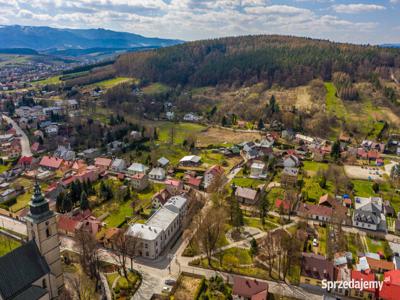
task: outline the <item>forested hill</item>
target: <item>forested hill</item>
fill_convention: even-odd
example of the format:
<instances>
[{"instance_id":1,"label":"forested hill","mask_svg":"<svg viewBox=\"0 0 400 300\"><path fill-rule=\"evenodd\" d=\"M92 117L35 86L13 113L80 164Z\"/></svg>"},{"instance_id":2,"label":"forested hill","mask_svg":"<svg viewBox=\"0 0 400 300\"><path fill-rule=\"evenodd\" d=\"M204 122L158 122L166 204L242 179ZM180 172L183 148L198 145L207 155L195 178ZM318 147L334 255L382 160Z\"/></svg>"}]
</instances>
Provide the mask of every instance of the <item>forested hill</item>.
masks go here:
<instances>
[{"instance_id":1,"label":"forested hill","mask_svg":"<svg viewBox=\"0 0 400 300\"><path fill-rule=\"evenodd\" d=\"M192 42L176 46L140 53L133 53L121 55L115 64L116 70L122 75L126 75L144 79L154 82L161 82L174 86L178 85L207 86L220 84L237 85L250 84L262 81L267 82L269 86L276 84L289 87L305 84L314 78L321 78L325 80L330 80L333 73L342 72L349 74L352 80L368 79L374 72L383 77L388 77L390 68L400 68L400 49L335 43L323 40L273 35L261 35L224 38Z\"/></svg>"}]
</instances>

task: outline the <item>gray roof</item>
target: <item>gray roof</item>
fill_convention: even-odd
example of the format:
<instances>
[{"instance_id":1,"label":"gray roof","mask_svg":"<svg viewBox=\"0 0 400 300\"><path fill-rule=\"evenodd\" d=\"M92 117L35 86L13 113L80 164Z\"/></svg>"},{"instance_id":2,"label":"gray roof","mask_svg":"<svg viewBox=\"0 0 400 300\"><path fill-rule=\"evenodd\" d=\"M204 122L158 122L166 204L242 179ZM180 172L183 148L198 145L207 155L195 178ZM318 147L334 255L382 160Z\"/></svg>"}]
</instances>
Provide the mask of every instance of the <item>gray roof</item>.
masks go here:
<instances>
[{"instance_id":1,"label":"gray roof","mask_svg":"<svg viewBox=\"0 0 400 300\"><path fill-rule=\"evenodd\" d=\"M157 161L160 165L164 166L168 164L169 162L169 160L167 158L163 157L162 157Z\"/></svg>"},{"instance_id":2,"label":"gray roof","mask_svg":"<svg viewBox=\"0 0 400 300\"><path fill-rule=\"evenodd\" d=\"M24 291L20 294L13 298L13 300L35 300L40 299L45 295L49 292L48 291L40 287L36 286L31 286L31 287Z\"/></svg>"},{"instance_id":3,"label":"gray roof","mask_svg":"<svg viewBox=\"0 0 400 300\"><path fill-rule=\"evenodd\" d=\"M31 288L33 282L34 282L41 278L50 272L48 264L40 253L34 240L32 240L23 245L11 252L0 258L0 294L5 300L12 299L17 296L22 294L27 290Z\"/></svg>"},{"instance_id":4,"label":"gray roof","mask_svg":"<svg viewBox=\"0 0 400 300\"><path fill-rule=\"evenodd\" d=\"M173 196L175 197L171 197L164 205L164 207L176 213L180 213L181 209L183 208L187 201L187 199L181 196Z\"/></svg>"}]
</instances>

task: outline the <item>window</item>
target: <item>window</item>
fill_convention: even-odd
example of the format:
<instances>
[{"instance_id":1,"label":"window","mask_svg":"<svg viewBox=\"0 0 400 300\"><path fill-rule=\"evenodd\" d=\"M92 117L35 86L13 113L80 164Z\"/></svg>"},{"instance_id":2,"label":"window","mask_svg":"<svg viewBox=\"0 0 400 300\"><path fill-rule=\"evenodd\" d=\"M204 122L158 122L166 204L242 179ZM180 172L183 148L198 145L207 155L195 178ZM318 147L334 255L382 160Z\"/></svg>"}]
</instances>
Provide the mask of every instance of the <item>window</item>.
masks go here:
<instances>
[{"instance_id":1,"label":"window","mask_svg":"<svg viewBox=\"0 0 400 300\"><path fill-rule=\"evenodd\" d=\"M50 230L47 226L46 231L46 236L49 237L50 237Z\"/></svg>"},{"instance_id":2,"label":"window","mask_svg":"<svg viewBox=\"0 0 400 300\"><path fill-rule=\"evenodd\" d=\"M43 289L47 289L47 283L45 277L42 281L42 287Z\"/></svg>"}]
</instances>

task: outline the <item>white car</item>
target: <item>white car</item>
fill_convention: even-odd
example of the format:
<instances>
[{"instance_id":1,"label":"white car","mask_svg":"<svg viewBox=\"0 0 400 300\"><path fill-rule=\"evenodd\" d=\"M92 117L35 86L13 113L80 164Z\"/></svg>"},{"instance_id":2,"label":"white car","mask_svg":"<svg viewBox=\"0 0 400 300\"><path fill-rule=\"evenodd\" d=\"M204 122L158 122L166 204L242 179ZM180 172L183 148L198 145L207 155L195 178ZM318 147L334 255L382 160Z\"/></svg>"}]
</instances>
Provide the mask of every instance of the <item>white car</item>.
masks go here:
<instances>
[{"instance_id":1,"label":"white car","mask_svg":"<svg viewBox=\"0 0 400 300\"><path fill-rule=\"evenodd\" d=\"M173 287L168 286L164 286L162 289L163 294L164 293L168 293L167 294L171 292L172 288Z\"/></svg>"},{"instance_id":2,"label":"white car","mask_svg":"<svg viewBox=\"0 0 400 300\"><path fill-rule=\"evenodd\" d=\"M318 242L316 238L314 238L313 241L313 246L316 247L318 246Z\"/></svg>"}]
</instances>

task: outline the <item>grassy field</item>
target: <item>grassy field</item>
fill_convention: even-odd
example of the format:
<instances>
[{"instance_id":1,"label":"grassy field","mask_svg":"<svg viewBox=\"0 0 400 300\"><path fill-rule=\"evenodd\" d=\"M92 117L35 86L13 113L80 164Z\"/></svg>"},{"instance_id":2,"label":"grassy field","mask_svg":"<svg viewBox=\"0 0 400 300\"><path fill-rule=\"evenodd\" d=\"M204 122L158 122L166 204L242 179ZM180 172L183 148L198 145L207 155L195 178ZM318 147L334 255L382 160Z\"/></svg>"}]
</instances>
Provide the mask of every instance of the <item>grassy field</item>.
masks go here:
<instances>
[{"instance_id":1,"label":"grassy field","mask_svg":"<svg viewBox=\"0 0 400 300\"><path fill-rule=\"evenodd\" d=\"M334 189L333 183L329 181L327 181L326 186L326 188L322 188L319 184L320 179L316 177L307 178L305 177L303 178L304 184L302 191L303 192L307 194L309 199L312 202L318 202L319 198L323 195L327 194L328 193L332 193Z\"/></svg>"},{"instance_id":2,"label":"grassy field","mask_svg":"<svg viewBox=\"0 0 400 300\"><path fill-rule=\"evenodd\" d=\"M238 144L247 141L253 141L257 139L261 140L262 136L260 133L246 132L241 132L239 133L232 130L211 127L204 131L200 133L197 137L199 146L215 145L224 146L229 146L234 144Z\"/></svg>"},{"instance_id":3,"label":"grassy field","mask_svg":"<svg viewBox=\"0 0 400 300\"><path fill-rule=\"evenodd\" d=\"M257 228L263 231L267 231L278 228L278 226L273 223L272 223L267 219L266 218L265 223L263 226L260 219L258 218L248 217L244 217L244 225L247 226Z\"/></svg>"},{"instance_id":4,"label":"grassy field","mask_svg":"<svg viewBox=\"0 0 400 300\"><path fill-rule=\"evenodd\" d=\"M326 98L326 103L327 111L332 114L338 117L339 118L345 118L347 113L344 105L341 99L337 97L337 90L333 83L329 82L325 82L325 87L327 91Z\"/></svg>"},{"instance_id":5,"label":"grassy field","mask_svg":"<svg viewBox=\"0 0 400 300\"><path fill-rule=\"evenodd\" d=\"M155 122L151 125L159 129L159 141L165 143L170 143L172 134L174 137L174 144L182 144L184 140L190 137L195 137L202 131L206 129L206 127L202 125L194 123L189 123L181 122L183 123L163 122Z\"/></svg>"},{"instance_id":6,"label":"grassy field","mask_svg":"<svg viewBox=\"0 0 400 300\"><path fill-rule=\"evenodd\" d=\"M194 299L197 289L201 282L200 278L191 277L183 275L181 275L178 280L178 285L175 291L174 295L174 299Z\"/></svg>"},{"instance_id":7,"label":"grassy field","mask_svg":"<svg viewBox=\"0 0 400 300\"><path fill-rule=\"evenodd\" d=\"M21 245L20 242L0 234L0 257L10 252Z\"/></svg>"},{"instance_id":8,"label":"grassy field","mask_svg":"<svg viewBox=\"0 0 400 300\"><path fill-rule=\"evenodd\" d=\"M260 185L262 185L266 183L267 182L262 180L249 178L243 177L235 177L232 181L232 185L233 183L237 186L243 187L247 187L255 189Z\"/></svg>"},{"instance_id":9,"label":"grassy field","mask_svg":"<svg viewBox=\"0 0 400 300\"><path fill-rule=\"evenodd\" d=\"M60 77L62 77L58 75L56 76L50 77L43 80L37 81L32 83L35 85L53 85L61 83Z\"/></svg>"},{"instance_id":10,"label":"grassy field","mask_svg":"<svg viewBox=\"0 0 400 300\"><path fill-rule=\"evenodd\" d=\"M5 165L1 164L0 165L0 173L2 173L9 170L10 168L10 164Z\"/></svg>"},{"instance_id":11,"label":"grassy field","mask_svg":"<svg viewBox=\"0 0 400 300\"><path fill-rule=\"evenodd\" d=\"M127 82L133 82L134 80L135 79L124 77L116 77L116 78L105 80L95 83L90 85L90 87L99 87L103 89L108 89L113 87L119 84Z\"/></svg>"},{"instance_id":12,"label":"grassy field","mask_svg":"<svg viewBox=\"0 0 400 300\"><path fill-rule=\"evenodd\" d=\"M308 172L312 172L310 173L315 174L320 170L327 170L329 165L325 163L310 161L303 161L303 169ZM307 173L307 174L311 175L308 173Z\"/></svg>"},{"instance_id":13,"label":"grassy field","mask_svg":"<svg viewBox=\"0 0 400 300\"><path fill-rule=\"evenodd\" d=\"M148 86L143 88L143 93L146 94L150 95L155 94L160 94L168 92L170 89L168 86L161 83L153 83Z\"/></svg>"}]
</instances>

